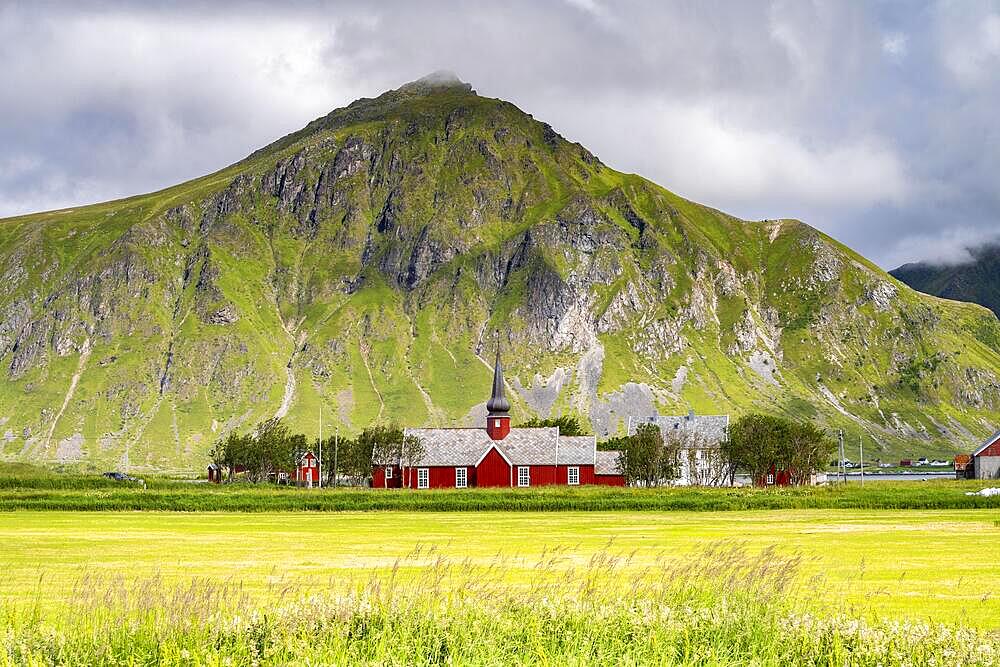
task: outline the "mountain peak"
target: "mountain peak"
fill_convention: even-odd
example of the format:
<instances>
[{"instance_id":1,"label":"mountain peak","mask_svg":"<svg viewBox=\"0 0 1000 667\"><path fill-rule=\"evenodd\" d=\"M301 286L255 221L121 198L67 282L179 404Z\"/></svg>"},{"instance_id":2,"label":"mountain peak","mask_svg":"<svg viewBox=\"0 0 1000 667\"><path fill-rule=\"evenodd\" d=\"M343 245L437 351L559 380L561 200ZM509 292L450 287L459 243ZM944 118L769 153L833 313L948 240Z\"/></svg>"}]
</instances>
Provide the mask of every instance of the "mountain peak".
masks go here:
<instances>
[{"instance_id":1,"label":"mountain peak","mask_svg":"<svg viewBox=\"0 0 1000 667\"><path fill-rule=\"evenodd\" d=\"M431 92L437 89L448 88L459 88L467 92L475 92L470 84L462 81L455 73L449 70L437 70L421 78L403 85L398 90L400 91L422 93Z\"/></svg>"}]
</instances>

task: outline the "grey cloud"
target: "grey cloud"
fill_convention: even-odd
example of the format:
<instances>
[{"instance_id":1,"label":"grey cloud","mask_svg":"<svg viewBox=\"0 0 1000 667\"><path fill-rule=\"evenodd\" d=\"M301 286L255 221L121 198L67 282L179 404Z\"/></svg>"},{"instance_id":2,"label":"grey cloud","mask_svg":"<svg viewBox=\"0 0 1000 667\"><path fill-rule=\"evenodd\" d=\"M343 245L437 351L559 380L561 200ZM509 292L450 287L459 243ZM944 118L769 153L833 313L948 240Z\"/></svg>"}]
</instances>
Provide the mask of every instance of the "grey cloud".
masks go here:
<instances>
[{"instance_id":1,"label":"grey cloud","mask_svg":"<svg viewBox=\"0 0 1000 667\"><path fill-rule=\"evenodd\" d=\"M590 148L618 170L638 172L686 196L748 218L799 216L888 267L909 260L959 257L963 247L998 234L1000 134L992 118L1000 98L1000 3L695 2L691 3L574 1L489 3L407 2L353 2L179 3L164 8L123 2L14 4L0 8L0 72L0 216L144 192L215 170L357 96L371 96L438 69L452 69L484 95L507 98Z\"/></svg>"}]
</instances>

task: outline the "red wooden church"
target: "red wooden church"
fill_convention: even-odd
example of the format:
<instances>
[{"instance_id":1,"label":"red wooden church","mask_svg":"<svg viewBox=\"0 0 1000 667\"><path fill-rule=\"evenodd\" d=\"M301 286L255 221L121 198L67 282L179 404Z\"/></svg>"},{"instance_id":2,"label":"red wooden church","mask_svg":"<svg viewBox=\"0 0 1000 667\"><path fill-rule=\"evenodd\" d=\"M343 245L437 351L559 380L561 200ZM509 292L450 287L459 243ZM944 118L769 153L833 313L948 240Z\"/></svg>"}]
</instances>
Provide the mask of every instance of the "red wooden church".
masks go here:
<instances>
[{"instance_id":1,"label":"red wooden church","mask_svg":"<svg viewBox=\"0 0 1000 667\"><path fill-rule=\"evenodd\" d=\"M373 468L372 486L376 488L413 488L526 487L549 485L577 485L598 484L624 486L625 480L618 467L618 452L597 452L595 436L561 436L557 428L511 428L509 414L510 404L505 395L503 373L498 349L495 363L492 394L487 404L488 414L484 428L407 428L404 434L418 437L423 444L424 454L421 460L403 470L399 462Z\"/></svg>"}]
</instances>

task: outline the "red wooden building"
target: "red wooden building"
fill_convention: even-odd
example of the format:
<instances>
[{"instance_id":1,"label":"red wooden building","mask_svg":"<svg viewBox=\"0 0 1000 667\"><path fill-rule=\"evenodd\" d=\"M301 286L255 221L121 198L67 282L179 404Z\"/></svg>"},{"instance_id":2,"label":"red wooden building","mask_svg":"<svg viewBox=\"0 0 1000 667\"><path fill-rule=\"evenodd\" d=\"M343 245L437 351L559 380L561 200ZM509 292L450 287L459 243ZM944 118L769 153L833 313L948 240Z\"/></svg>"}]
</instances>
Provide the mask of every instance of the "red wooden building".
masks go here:
<instances>
[{"instance_id":1,"label":"red wooden building","mask_svg":"<svg viewBox=\"0 0 1000 667\"><path fill-rule=\"evenodd\" d=\"M617 486L626 486L626 481L624 474L622 474L619 463L620 452L616 451L596 451L595 476L595 483L600 485Z\"/></svg>"},{"instance_id":2,"label":"red wooden building","mask_svg":"<svg viewBox=\"0 0 1000 667\"><path fill-rule=\"evenodd\" d=\"M372 484L374 488L413 488L524 487L555 485L573 486L599 484L624 486L625 480L618 468L618 452L597 452L595 436L560 436L558 428L511 428L509 415L510 405L505 396L503 374L498 351L495 365L492 396L487 404L488 413L485 428L406 428L405 435L417 436L423 444L424 454L421 459L404 470L398 461L373 467Z\"/></svg>"},{"instance_id":3,"label":"red wooden building","mask_svg":"<svg viewBox=\"0 0 1000 667\"><path fill-rule=\"evenodd\" d=\"M971 460L967 466L967 470L971 467L971 476L976 479L1000 479L1000 431L986 440L971 456Z\"/></svg>"},{"instance_id":4,"label":"red wooden building","mask_svg":"<svg viewBox=\"0 0 1000 667\"><path fill-rule=\"evenodd\" d=\"M783 469L778 469L773 463L767 472L761 477L754 479L754 485L763 487L772 486L792 486L792 481L791 472Z\"/></svg>"},{"instance_id":5,"label":"red wooden building","mask_svg":"<svg viewBox=\"0 0 1000 667\"><path fill-rule=\"evenodd\" d=\"M300 460L295 473L295 480L297 483L311 486L319 483L319 476L318 459L312 451L307 451Z\"/></svg>"}]
</instances>

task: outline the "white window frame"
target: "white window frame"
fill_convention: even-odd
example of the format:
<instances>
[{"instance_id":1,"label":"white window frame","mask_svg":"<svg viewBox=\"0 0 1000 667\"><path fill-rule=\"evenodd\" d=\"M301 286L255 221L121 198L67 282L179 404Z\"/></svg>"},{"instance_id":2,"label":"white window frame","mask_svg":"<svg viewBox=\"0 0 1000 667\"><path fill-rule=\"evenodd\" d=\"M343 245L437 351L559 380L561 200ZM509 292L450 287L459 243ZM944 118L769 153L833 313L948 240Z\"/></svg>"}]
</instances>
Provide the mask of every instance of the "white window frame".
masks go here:
<instances>
[{"instance_id":1,"label":"white window frame","mask_svg":"<svg viewBox=\"0 0 1000 667\"><path fill-rule=\"evenodd\" d=\"M455 488L467 488L468 484L468 469L465 467L459 467L455 469Z\"/></svg>"},{"instance_id":2,"label":"white window frame","mask_svg":"<svg viewBox=\"0 0 1000 667\"><path fill-rule=\"evenodd\" d=\"M417 468L417 489L429 489L429 468Z\"/></svg>"},{"instance_id":3,"label":"white window frame","mask_svg":"<svg viewBox=\"0 0 1000 667\"><path fill-rule=\"evenodd\" d=\"M517 471L518 476L517 479L517 483L518 487L530 487L530 466L518 466Z\"/></svg>"},{"instance_id":4,"label":"white window frame","mask_svg":"<svg viewBox=\"0 0 1000 667\"><path fill-rule=\"evenodd\" d=\"M388 479L392 479L393 477L393 465L389 465L385 467L385 478Z\"/></svg>"},{"instance_id":5,"label":"white window frame","mask_svg":"<svg viewBox=\"0 0 1000 667\"><path fill-rule=\"evenodd\" d=\"M568 485L580 485L580 468L576 466L572 466L567 468L567 481Z\"/></svg>"},{"instance_id":6,"label":"white window frame","mask_svg":"<svg viewBox=\"0 0 1000 667\"><path fill-rule=\"evenodd\" d=\"M495 429L499 429L501 426L501 420L499 419L494 419L494 427Z\"/></svg>"}]
</instances>

